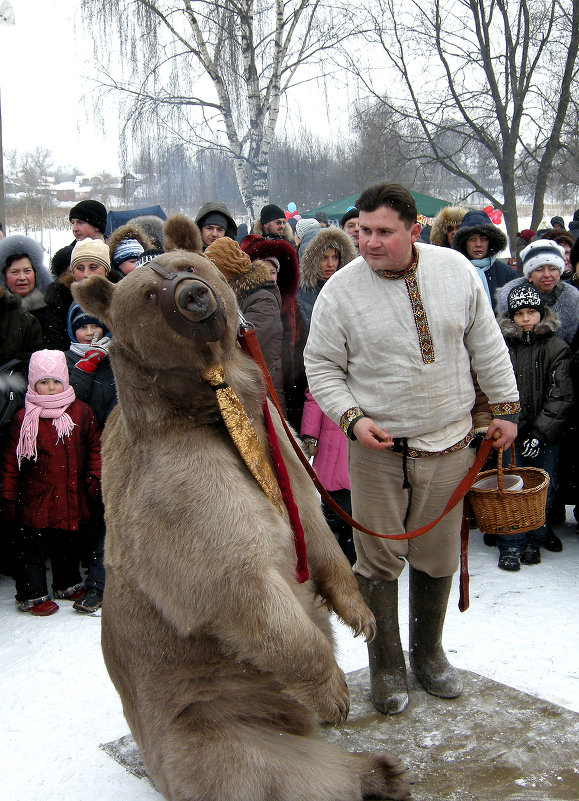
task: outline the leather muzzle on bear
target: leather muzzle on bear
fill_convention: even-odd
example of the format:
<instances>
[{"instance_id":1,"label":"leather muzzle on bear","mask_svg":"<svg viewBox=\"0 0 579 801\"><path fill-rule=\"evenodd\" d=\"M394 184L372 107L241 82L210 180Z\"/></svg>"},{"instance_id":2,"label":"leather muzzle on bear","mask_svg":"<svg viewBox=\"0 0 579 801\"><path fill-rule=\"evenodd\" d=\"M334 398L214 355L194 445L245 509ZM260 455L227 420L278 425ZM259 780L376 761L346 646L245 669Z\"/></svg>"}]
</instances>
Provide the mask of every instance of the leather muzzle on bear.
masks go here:
<instances>
[{"instance_id":1,"label":"leather muzzle on bear","mask_svg":"<svg viewBox=\"0 0 579 801\"><path fill-rule=\"evenodd\" d=\"M182 336L207 342L216 341L222 338L226 327L226 316L224 307L220 298L213 290L210 284L196 274L193 267L189 267L186 271L170 272L158 264L154 260L147 265L162 278L159 296L159 306L166 321L170 327Z\"/></svg>"}]
</instances>

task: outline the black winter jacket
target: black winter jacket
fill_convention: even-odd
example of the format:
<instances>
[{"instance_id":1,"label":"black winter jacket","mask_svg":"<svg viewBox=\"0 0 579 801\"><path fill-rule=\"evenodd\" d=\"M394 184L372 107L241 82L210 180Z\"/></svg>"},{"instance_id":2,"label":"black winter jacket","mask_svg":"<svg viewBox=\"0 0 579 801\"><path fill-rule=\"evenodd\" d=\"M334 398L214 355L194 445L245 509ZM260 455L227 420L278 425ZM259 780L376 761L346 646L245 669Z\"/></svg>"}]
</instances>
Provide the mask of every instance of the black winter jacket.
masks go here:
<instances>
[{"instance_id":1,"label":"black winter jacket","mask_svg":"<svg viewBox=\"0 0 579 801\"><path fill-rule=\"evenodd\" d=\"M0 287L0 366L13 359L21 359L27 366L32 352L43 349L43 339L40 323L29 313L22 308L21 301L19 297L8 292Z\"/></svg>"},{"instance_id":2,"label":"black winter jacket","mask_svg":"<svg viewBox=\"0 0 579 801\"><path fill-rule=\"evenodd\" d=\"M559 325L558 317L548 308L541 322L531 332L525 332L503 313L498 320L508 347L519 390L521 407L517 440L518 445L531 435L536 436L543 445L553 445L559 443L572 407L573 397L571 374L571 359L569 347L555 332Z\"/></svg>"}]
</instances>

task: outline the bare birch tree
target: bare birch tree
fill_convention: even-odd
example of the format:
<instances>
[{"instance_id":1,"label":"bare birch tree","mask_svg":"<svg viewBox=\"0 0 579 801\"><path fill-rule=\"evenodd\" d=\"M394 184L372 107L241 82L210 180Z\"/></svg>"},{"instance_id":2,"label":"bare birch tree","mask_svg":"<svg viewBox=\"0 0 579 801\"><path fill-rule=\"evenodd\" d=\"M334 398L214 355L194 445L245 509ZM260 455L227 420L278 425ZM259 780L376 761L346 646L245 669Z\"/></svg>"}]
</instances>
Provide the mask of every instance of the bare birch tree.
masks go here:
<instances>
[{"instance_id":1,"label":"bare birch tree","mask_svg":"<svg viewBox=\"0 0 579 801\"><path fill-rule=\"evenodd\" d=\"M226 151L231 155L241 196L251 218L268 199L268 155L279 115L281 98L293 82L324 73L324 58L350 31L347 15L334 12L318 0L133 0L82 0L82 8L95 33L96 49L102 63L101 85L122 94L125 141L139 136L145 139L157 136ZM116 40L120 46L119 54L111 45ZM312 72L302 71L307 64Z\"/></svg>"},{"instance_id":2,"label":"bare birch tree","mask_svg":"<svg viewBox=\"0 0 579 801\"><path fill-rule=\"evenodd\" d=\"M473 192L479 193L503 211L511 245L516 241L518 180L532 164L533 196L532 228L536 228L542 220L546 187L556 154L561 150L561 132L569 107L573 82L576 78L579 37L579 0L413 0L403 7L395 0L377 0L367 9L371 19L369 40L380 47L391 71L387 89L351 63L370 95L398 115L418 124L427 145L422 159L442 165L448 172L468 182ZM492 185L492 175L500 176L499 192Z\"/></svg>"}]
</instances>

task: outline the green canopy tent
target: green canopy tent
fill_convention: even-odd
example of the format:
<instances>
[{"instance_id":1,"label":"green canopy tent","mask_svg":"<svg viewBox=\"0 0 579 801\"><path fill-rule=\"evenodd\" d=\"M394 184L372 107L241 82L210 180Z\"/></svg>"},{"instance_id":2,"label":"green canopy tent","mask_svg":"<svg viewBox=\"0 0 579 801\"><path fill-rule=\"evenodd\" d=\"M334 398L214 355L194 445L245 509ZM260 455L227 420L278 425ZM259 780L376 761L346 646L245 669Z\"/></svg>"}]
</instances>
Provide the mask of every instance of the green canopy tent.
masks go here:
<instances>
[{"instance_id":1,"label":"green canopy tent","mask_svg":"<svg viewBox=\"0 0 579 801\"><path fill-rule=\"evenodd\" d=\"M338 221L347 210L350 207L354 206L356 201L361 193L357 193L346 197L339 200L302 213L301 216L307 218L313 218L316 213L322 211L326 213L329 220ZM443 207L452 205L451 202L442 200L426 195L414 192L411 192L417 206L418 214L428 218L433 218Z\"/></svg>"}]
</instances>

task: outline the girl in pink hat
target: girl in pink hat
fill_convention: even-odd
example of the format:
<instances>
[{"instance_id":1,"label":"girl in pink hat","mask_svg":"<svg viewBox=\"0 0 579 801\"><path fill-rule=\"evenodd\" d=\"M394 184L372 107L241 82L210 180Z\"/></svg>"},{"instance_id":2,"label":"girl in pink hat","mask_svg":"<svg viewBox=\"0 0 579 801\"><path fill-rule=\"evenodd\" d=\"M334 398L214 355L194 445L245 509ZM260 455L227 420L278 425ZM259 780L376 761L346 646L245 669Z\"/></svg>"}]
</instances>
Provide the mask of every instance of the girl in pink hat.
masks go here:
<instances>
[{"instance_id":1,"label":"girl in pink hat","mask_svg":"<svg viewBox=\"0 0 579 801\"><path fill-rule=\"evenodd\" d=\"M21 525L17 546L16 601L18 609L36 615L51 615L59 609L58 605L49 598L46 575L46 558L51 558L54 597L74 601L83 590L79 567L77 536L80 522L88 517L88 498L98 496L100 489L100 433L94 414L88 405L77 399L70 384L65 355L62 351L44 350L33 353L30 360L28 384L24 408L17 412L10 425L4 450L0 480L0 500L4 517Z\"/></svg>"}]
</instances>

